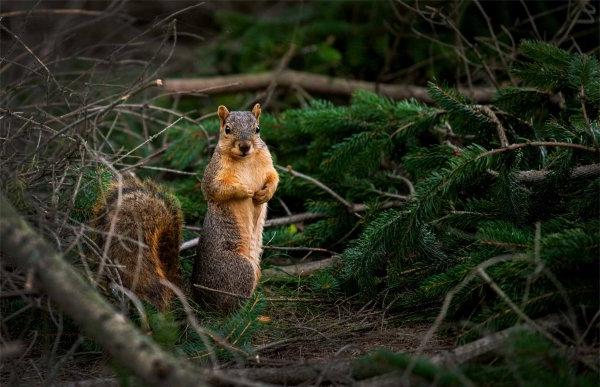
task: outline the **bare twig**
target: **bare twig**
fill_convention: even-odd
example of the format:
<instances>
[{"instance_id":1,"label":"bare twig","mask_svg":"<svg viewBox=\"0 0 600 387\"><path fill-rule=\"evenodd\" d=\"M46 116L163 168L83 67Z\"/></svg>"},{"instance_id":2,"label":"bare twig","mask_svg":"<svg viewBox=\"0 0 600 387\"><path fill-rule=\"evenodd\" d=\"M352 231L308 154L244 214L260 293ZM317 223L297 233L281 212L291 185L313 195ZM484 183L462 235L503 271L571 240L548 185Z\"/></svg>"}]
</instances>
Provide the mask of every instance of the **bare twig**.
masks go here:
<instances>
[{"instance_id":1,"label":"bare twig","mask_svg":"<svg viewBox=\"0 0 600 387\"><path fill-rule=\"evenodd\" d=\"M44 15L48 14L59 15L69 15L92 16L100 16L104 14L104 11L97 11L82 9L30 9L32 10L12 11L8 12L0 13L0 18L9 17L21 16L38 15Z\"/></svg>"},{"instance_id":2,"label":"bare twig","mask_svg":"<svg viewBox=\"0 0 600 387\"><path fill-rule=\"evenodd\" d=\"M308 247L288 246L273 246L267 245L262 247L264 250L287 251L300 251L321 252L330 254L335 255L336 253L327 249L323 248L313 247Z\"/></svg>"},{"instance_id":3,"label":"bare twig","mask_svg":"<svg viewBox=\"0 0 600 387\"><path fill-rule=\"evenodd\" d=\"M486 106L478 105L477 107L479 111L486 115L496 126L498 136L501 147L507 147L509 144L507 137L505 128L496 115L492 109Z\"/></svg>"},{"instance_id":4,"label":"bare twig","mask_svg":"<svg viewBox=\"0 0 600 387\"><path fill-rule=\"evenodd\" d=\"M305 180L310 182L323 190L333 197L345 206L349 211L354 212L354 205L346 200L330 188L323 183L316 179L312 177L299 172L293 170L291 166L284 167L277 165L276 168L282 171L289 173L293 176L299 177Z\"/></svg>"}]
</instances>

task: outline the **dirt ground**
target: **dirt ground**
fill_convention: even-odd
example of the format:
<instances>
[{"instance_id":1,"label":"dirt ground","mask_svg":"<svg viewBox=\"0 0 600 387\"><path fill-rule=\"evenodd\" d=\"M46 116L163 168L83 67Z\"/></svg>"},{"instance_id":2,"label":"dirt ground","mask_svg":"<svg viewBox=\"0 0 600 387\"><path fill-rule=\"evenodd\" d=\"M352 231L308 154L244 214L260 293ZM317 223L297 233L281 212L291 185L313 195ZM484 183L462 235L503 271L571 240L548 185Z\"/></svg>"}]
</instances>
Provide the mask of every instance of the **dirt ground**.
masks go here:
<instances>
[{"instance_id":1,"label":"dirt ground","mask_svg":"<svg viewBox=\"0 0 600 387\"><path fill-rule=\"evenodd\" d=\"M303 362L314 362L335 359L347 359L354 358L376 349L385 349L397 352L414 352L419 346L430 325L410 323L404 323L396 318L390 318L382 308L374 306L371 302L363 303L351 299L337 300L329 300L314 298L277 297L275 293L267 297L267 306L264 317L268 326L258 332L253 341L257 353L262 364L279 365ZM429 355L451 348L452 343L435 335L427 344L423 354Z\"/></svg>"},{"instance_id":2,"label":"dirt ground","mask_svg":"<svg viewBox=\"0 0 600 387\"><path fill-rule=\"evenodd\" d=\"M256 355L248 361L248 367L276 367L294 364L314 363L353 359L376 349L385 349L396 352L412 353L418 348L430 325L402 321L397 317L390 317L380 305L351 298L343 299L314 297L308 292L291 291L286 287L263 285L262 290L266 299L266 306L258 320L264 325L254 334L252 344ZM52 379L62 386L90 386L89 381L95 386L117 386L114 372L101 352L84 352L80 348L63 362L58 358L59 367ZM2 372L3 385L44 385L49 376L43 358L14 362L12 372L8 372L10 364L5 363ZM423 355L431 355L454 347L449 340L435 336L426 345Z\"/></svg>"}]
</instances>

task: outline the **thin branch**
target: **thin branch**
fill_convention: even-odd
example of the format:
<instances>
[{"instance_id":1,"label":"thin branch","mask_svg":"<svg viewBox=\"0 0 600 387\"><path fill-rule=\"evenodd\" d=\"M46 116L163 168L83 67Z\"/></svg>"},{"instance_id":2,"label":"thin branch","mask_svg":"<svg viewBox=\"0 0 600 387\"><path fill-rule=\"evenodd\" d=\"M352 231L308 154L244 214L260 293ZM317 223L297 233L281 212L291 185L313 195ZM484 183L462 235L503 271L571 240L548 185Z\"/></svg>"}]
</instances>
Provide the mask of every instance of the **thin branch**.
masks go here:
<instances>
[{"instance_id":1,"label":"thin branch","mask_svg":"<svg viewBox=\"0 0 600 387\"><path fill-rule=\"evenodd\" d=\"M354 204L347 201L342 197L330 188L323 183L316 179L312 177L293 170L291 166L284 167L277 165L276 168L282 171L289 173L294 176L299 177L307 181L308 181L317 186L329 194L341 203L346 207L347 207L349 211L354 212Z\"/></svg>"},{"instance_id":2,"label":"thin branch","mask_svg":"<svg viewBox=\"0 0 600 387\"><path fill-rule=\"evenodd\" d=\"M496 115L492 109L487 106L479 105L478 104L477 108L480 112L484 114L494 123L496 127L499 140L501 147L507 147L509 144L507 137L505 128Z\"/></svg>"},{"instance_id":3,"label":"thin branch","mask_svg":"<svg viewBox=\"0 0 600 387\"><path fill-rule=\"evenodd\" d=\"M300 251L321 252L326 253L334 255L336 253L327 249L323 248L313 247L309 247L287 246L270 246L268 245L263 247L264 250L285 251Z\"/></svg>"},{"instance_id":4,"label":"thin branch","mask_svg":"<svg viewBox=\"0 0 600 387\"><path fill-rule=\"evenodd\" d=\"M483 267L478 267L476 270L477 273L516 314L527 323L538 331L538 332L558 346L563 347L564 345L557 339L549 333L533 320L523 312L489 276Z\"/></svg>"}]
</instances>

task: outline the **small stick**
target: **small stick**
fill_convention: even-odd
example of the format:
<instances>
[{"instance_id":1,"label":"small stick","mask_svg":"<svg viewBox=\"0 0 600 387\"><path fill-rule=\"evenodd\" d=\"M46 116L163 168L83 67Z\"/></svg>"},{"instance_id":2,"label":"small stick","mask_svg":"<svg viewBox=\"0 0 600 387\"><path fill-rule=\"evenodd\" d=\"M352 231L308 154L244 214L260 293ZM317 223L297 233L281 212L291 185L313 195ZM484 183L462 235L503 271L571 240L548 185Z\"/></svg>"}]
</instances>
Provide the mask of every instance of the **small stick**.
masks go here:
<instances>
[{"instance_id":1,"label":"small stick","mask_svg":"<svg viewBox=\"0 0 600 387\"><path fill-rule=\"evenodd\" d=\"M299 177L310 182L319 187L329 194L345 206L352 212L355 212L353 204L347 201L342 197L330 188L323 183L316 179L307 175L301 173L293 170L291 166L288 165L287 168L277 165L276 168L280 170L285 171L289 173L294 176Z\"/></svg>"}]
</instances>

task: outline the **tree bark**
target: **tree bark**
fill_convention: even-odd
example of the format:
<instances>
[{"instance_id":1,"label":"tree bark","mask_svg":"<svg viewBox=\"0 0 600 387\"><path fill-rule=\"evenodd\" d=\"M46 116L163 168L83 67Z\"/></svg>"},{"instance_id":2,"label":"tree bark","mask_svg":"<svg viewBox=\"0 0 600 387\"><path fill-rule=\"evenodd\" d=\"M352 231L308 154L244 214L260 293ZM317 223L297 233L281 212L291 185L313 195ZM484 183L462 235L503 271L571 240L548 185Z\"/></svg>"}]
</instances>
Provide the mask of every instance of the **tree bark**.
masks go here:
<instances>
[{"instance_id":1,"label":"tree bark","mask_svg":"<svg viewBox=\"0 0 600 387\"><path fill-rule=\"evenodd\" d=\"M290 70L286 70L279 72L275 71L252 74L242 74L196 78L168 79L163 83L166 91L178 93L193 93L216 94L232 93L265 89L274 81L278 86L289 87L298 86L307 91L321 94L350 95L358 90L368 90L393 99L402 99L413 98L426 102L432 102L426 87L411 85L385 84L341 78ZM480 103L490 102L495 92L495 88L489 87L477 87L472 89L464 88L458 88L461 93Z\"/></svg>"},{"instance_id":2,"label":"tree bark","mask_svg":"<svg viewBox=\"0 0 600 387\"><path fill-rule=\"evenodd\" d=\"M2 259L25 271L33 269L36 286L46 294L91 337L122 364L146 382L153 385L200 386L208 385L203 381L212 376L208 372L195 368L186 359L179 359L165 352L147 336L143 334L131 323L127 317L117 311L87 282L68 264L58 252L32 229L15 210L4 196L0 194L0 248Z\"/></svg>"}]
</instances>

